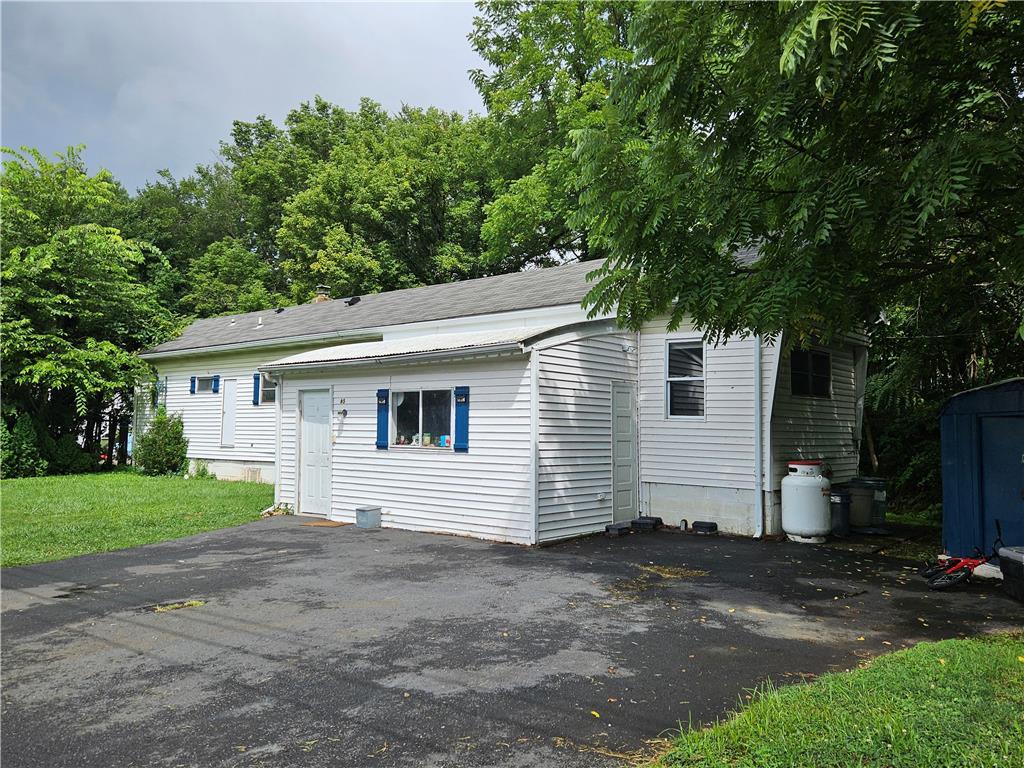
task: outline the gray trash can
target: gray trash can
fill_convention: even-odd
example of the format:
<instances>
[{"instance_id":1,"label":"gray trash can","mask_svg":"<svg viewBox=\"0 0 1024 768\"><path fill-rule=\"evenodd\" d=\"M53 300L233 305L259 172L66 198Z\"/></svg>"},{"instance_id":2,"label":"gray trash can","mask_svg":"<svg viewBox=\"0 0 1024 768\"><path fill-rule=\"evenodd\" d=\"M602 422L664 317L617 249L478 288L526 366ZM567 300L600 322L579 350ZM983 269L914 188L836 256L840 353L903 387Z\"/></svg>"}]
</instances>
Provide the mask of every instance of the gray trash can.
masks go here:
<instances>
[{"instance_id":1,"label":"gray trash can","mask_svg":"<svg viewBox=\"0 0 1024 768\"><path fill-rule=\"evenodd\" d=\"M356 509L356 526L359 528L369 529L380 528L381 524L381 507L377 506L364 506Z\"/></svg>"},{"instance_id":2,"label":"gray trash can","mask_svg":"<svg viewBox=\"0 0 1024 768\"><path fill-rule=\"evenodd\" d=\"M887 493L886 488L887 482L884 478L870 477L855 477L847 484L852 494L851 507L852 525L859 527L878 527L885 524L887 512Z\"/></svg>"},{"instance_id":3,"label":"gray trash can","mask_svg":"<svg viewBox=\"0 0 1024 768\"><path fill-rule=\"evenodd\" d=\"M850 526L850 511L851 499L850 492L842 486L836 486L831 489L830 494L831 528L831 535L839 537L849 536Z\"/></svg>"}]
</instances>

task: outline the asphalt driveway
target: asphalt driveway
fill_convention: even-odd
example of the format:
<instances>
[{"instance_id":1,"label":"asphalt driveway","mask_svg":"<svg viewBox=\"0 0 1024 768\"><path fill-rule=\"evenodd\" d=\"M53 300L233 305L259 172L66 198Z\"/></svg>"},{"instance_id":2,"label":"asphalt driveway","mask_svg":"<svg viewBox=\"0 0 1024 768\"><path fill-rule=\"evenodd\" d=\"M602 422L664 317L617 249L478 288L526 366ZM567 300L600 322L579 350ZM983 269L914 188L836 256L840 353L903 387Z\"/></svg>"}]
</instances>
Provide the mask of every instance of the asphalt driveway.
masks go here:
<instances>
[{"instance_id":1,"label":"asphalt driveway","mask_svg":"<svg viewBox=\"0 0 1024 768\"><path fill-rule=\"evenodd\" d=\"M597 537L540 550L400 531L308 527L295 518L275 518L177 541L2 572L2 760L5 766L455 766L615 765L617 755L650 748L646 741L686 723L713 720L735 706L746 690L766 680L792 683L917 641L1022 626L1024 609L983 584L952 594L930 594L912 571L893 561L791 544L661 533L612 540ZM203 603L159 612L153 607L188 601Z\"/></svg>"}]
</instances>

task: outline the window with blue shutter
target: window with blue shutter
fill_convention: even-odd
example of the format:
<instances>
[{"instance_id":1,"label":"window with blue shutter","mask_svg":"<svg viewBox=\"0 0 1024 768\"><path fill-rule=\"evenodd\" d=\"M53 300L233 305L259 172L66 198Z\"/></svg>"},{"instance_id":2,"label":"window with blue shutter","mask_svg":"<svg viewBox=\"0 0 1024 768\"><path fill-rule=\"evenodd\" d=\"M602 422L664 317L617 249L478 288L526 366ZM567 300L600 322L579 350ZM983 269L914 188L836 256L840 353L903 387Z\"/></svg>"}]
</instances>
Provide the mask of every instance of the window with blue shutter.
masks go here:
<instances>
[{"instance_id":1,"label":"window with blue shutter","mask_svg":"<svg viewBox=\"0 0 1024 768\"><path fill-rule=\"evenodd\" d=\"M468 386L457 386L455 390L455 413L454 446L454 452L468 452L469 411L470 397Z\"/></svg>"},{"instance_id":2,"label":"window with blue shutter","mask_svg":"<svg viewBox=\"0 0 1024 768\"><path fill-rule=\"evenodd\" d=\"M220 379L220 375L215 375L211 378L213 379L212 384L212 392L215 393L219 392Z\"/></svg>"},{"instance_id":3,"label":"window with blue shutter","mask_svg":"<svg viewBox=\"0 0 1024 768\"><path fill-rule=\"evenodd\" d=\"M194 395L196 393L197 377L193 376L190 379L190 394Z\"/></svg>"},{"instance_id":4,"label":"window with blue shutter","mask_svg":"<svg viewBox=\"0 0 1024 768\"><path fill-rule=\"evenodd\" d=\"M377 408L377 425L376 448L385 450L388 448L389 436L389 426L388 422L389 412L389 390L385 389L379 389L376 396Z\"/></svg>"},{"instance_id":5,"label":"window with blue shutter","mask_svg":"<svg viewBox=\"0 0 1024 768\"><path fill-rule=\"evenodd\" d=\"M253 376L253 383L252 402L253 406L258 406L260 403L260 391L261 377L259 373L255 373Z\"/></svg>"}]
</instances>

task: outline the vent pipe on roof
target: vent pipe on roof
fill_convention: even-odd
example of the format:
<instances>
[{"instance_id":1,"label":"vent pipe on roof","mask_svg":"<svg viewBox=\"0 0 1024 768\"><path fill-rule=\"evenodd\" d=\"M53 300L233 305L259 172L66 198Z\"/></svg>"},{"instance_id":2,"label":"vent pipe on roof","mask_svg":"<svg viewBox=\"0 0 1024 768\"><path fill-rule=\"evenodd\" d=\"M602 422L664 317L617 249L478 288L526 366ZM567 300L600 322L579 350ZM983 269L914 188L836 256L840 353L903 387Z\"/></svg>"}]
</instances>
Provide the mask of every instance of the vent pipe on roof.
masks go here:
<instances>
[{"instance_id":1,"label":"vent pipe on roof","mask_svg":"<svg viewBox=\"0 0 1024 768\"><path fill-rule=\"evenodd\" d=\"M330 300L329 290L329 286L320 284L316 286L316 295L312 303L318 303L325 302Z\"/></svg>"},{"instance_id":2,"label":"vent pipe on roof","mask_svg":"<svg viewBox=\"0 0 1024 768\"><path fill-rule=\"evenodd\" d=\"M256 328L261 328L263 325L263 320L262 316L259 316L257 321Z\"/></svg>"}]
</instances>

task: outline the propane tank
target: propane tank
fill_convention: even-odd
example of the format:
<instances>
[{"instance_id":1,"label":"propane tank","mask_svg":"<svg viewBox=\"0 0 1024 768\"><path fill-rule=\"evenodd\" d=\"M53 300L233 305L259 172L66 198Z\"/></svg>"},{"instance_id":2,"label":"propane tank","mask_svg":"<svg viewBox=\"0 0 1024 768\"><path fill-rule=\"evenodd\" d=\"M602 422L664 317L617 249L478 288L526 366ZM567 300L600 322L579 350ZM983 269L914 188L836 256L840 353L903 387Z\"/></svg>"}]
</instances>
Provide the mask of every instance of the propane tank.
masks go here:
<instances>
[{"instance_id":1,"label":"propane tank","mask_svg":"<svg viewBox=\"0 0 1024 768\"><path fill-rule=\"evenodd\" d=\"M824 474L824 461L809 461L794 461L788 463L788 474L781 482L782 527L790 540L803 543L822 543L831 529L830 500L830 481Z\"/></svg>"}]
</instances>

